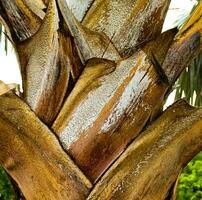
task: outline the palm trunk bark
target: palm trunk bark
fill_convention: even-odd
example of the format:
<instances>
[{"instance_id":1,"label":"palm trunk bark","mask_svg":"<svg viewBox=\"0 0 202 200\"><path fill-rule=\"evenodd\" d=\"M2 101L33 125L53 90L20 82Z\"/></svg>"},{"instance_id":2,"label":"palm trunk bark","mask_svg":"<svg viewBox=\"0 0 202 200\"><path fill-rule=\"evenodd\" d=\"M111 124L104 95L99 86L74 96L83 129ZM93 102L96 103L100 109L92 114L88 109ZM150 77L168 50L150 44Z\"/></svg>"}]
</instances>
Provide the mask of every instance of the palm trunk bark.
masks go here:
<instances>
[{"instance_id":1,"label":"palm trunk bark","mask_svg":"<svg viewBox=\"0 0 202 200\"><path fill-rule=\"evenodd\" d=\"M87 199L124 199L142 199L147 200L165 199L169 188L172 186L181 170L192 157L198 153L198 149L202 149L202 110L191 107L184 101L180 101L175 104L164 112L164 114L143 132L127 149L123 154L101 179L97 184Z\"/></svg>"},{"instance_id":2,"label":"palm trunk bark","mask_svg":"<svg viewBox=\"0 0 202 200\"><path fill-rule=\"evenodd\" d=\"M92 185L89 181L75 165L62 149L54 134L44 125L21 99L12 93L7 93L0 96L0 133L0 144L1 148L0 157L0 163L15 180L27 199L65 199L67 196L71 199L85 199Z\"/></svg>"},{"instance_id":3,"label":"palm trunk bark","mask_svg":"<svg viewBox=\"0 0 202 200\"><path fill-rule=\"evenodd\" d=\"M35 1L27 0L0 0L0 20L5 25L8 35L16 50L20 64L23 83L23 93L20 98L12 92L9 86L0 83L0 163L18 184L26 199L68 199L72 200L89 199L153 199L164 200L175 181L180 171L193 156L202 149L202 113L201 109L192 108L182 101L175 104L162 114L162 106L172 86L181 73L201 50L202 19L201 2L185 26L177 33L176 29L161 33L162 27L170 1L161 0L149 1L135 0L120 1L108 0L104 1L96 0L86 0L80 9L77 1L53 0L39 0Z\"/></svg>"}]
</instances>

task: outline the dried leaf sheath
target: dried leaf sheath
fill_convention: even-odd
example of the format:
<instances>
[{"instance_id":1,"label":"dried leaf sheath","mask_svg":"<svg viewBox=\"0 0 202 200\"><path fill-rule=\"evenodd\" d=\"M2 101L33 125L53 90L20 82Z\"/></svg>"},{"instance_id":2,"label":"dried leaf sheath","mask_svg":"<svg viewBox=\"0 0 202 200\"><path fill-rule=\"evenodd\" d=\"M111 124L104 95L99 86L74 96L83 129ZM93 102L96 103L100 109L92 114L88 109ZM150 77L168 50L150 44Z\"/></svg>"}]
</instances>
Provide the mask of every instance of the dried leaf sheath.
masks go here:
<instances>
[{"instance_id":1,"label":"dried leaf sheath","mask_svg":"<svg viewBox=\"0 0 202 200\"><path fill-rule=\"evenodd\" d=\"M32 12L36 14L40 19L43 19L45 15L44 11L42 10L46 9L46 6L42 0L33 0L35 1L31 0L24 0L24 1L28 8L32 10Z\"/></svg>"},{"instance_id":2,"label":"dried leaf sheath","mask_svg":"<svg viewBox=\"0 0 202 200\"><path fill-rule=\"evenodd\" d=\"M86 101L78 106L79 109L75 109L70 116L68 121L65 128L59 133L60 140L65 148L76 161L76 162L80 167L92 180L96 180L125 148L129 141L137 135L149 118L151 114L151 109L153 109L152 102L157 100L148 99L146 105L136 104L141 98L145 98L140 95L148 89L150 91L149 87L150 85L154 71L150 71L151 65L147 64L142 70L142 73L137 71L141 69L137 67L142 58L146 63L145 57L140 57L136 64L131 61L136 59L134 56L130 61L121 63L119 70L116 70L114 74L118 74L117 76L112 74L108 80L104 77L97 81L98 89L96 92L92 92L86 97ZM159 92L156 96L163 95L165 90L163 85L159 84L159 86L151 88ZM128 64L132 69L128 71L127 76L123 76L123 81L120 77L118 73L124 73L121 69L127 68ZM111 82L116 79L120 79L117 85L109 86ZM56 121L56 125L54 124L53 128L56 133L58 133L57 120ZM134 111L142 108L144 112L139 111L138 114ZM130 127L136 124L136 127L132 132ZM102 99L100 94L105 94L106 98ZM134 85L136 85L137 92L132 92L135 91ZM100 87L98 82L102 83ZM94 105L90 103L95 102ZM96 67L95 65L90 67ZM60 123L60 118L58 120Z\"/></svg>"},{"instance_id":3,"label":"dried leaf sheath","mask_svg":"<svg viewBox=\"0 0 202 200\"><path fill-rule=\"evenodd\" d=\"M8 86L10 85L5 84L4 82L0 81L0 95L2 95L6 93L12 89Z\"/></svg>"},{"instance_id":4,"label":"dried leaf sheath","mask_svg":"<svg viewBox=\"0 0 202 200\"><path fill-rule=\"evenodd\" d=\"M0 96L0 144L1 148L0 155L0 163L14 179L18 184L27 200L39 200L46 199L57 200L61 199L62 200L66 199L70 200L81 199L85 199L88 194L91 184L88 180L82 173L73 163L63 150L54 135L36 116L25 103L12 93L8 93Z\"/></svg>"},{"instance_id":5,"label":"dried leaf sheath","mask_svg":"<svg viewBox=\"0 0 202 200\"><path fill-rule=\"evenodd\" d=\"M200 51L201 24L200 5L182 30L178 34L173 42L175 31L170 31L160 35L162 26L170 1L160 0L128 0L124 1L104 0L69 0L49 0L15 0L8 1L0 0L0 14L9 27L19 54L23 79L24 96L29 106L12 93L4 94L11 89L4 85L0 91L4 95L0 97L0 162L17 182L25 195L29 199L76 199L125 199L164 200L166 193L175 180L178 172L182 167L201 147L201 134L195 133L201 126L201 111L189 107L183 104L178 104L164 114L153 127L156 131L147 132L137 138L144 128L154 117L158 116L166 94L173 83L182 71L196 55ZM96 184L94 189L88 198L89 192L92 186L90 182L74 164L62 149L61 144L83 172ZM57 133L60 144L51 131L37 118L35 114ZM80 58L86 66L80 77L83 68ZM11 11L7 10L8 5L12 5ZM179 157L188 148L187 154ZM72 92L70 93L75 81L77 82ZM62 109L61 105L68 96ZM131 147L126 148L135 139ZM174 159L169 159L168 155L172 155ZM77 56L76 48L80 52ZM194 142L198 139L200 144ZM162 158L167 158L163 163ZM178 150L176 155L174 149Z\"/></svg>"},{"instance_id":6,"label":"dried leaf sheath","mask_svg":"<svg viewBox=\"0 0 202 200\"><path fill-rule=\"evenodd\" d=\"M161 34L164 21L170 4L170 0L138 0L132 13L127 19L120 30L116 35L114 38L113 42L121 54L122 55L130 55L134 50L136 48L141 44L143 43L145 44L151 40L155 38Z\"/></svg>"},{"instance_id":7,"label":"dried leaf sheath","mask_svg":"<svg viewBox=\"0 0 202 200\"><path fill-rule=\"evenodd\" d=\"M196 32L189 36L190 37L185 39L183 36L175 41L171 46L167 54L163 64L162 67L165 73L166 74L171 85L174 84L174 83L184 69L189 66L191 62L200 52L200 44L201 46L200 37L201 37L199 32ZM175 53L178 52L178 55Z\"/></svg>"},{"instance_id":8,"label":"dried leaf sheath","mask_svg":"<svg viewBox=\"0 0 202 200\"><path fill-rule=\"evenodd\" d=\"M98 33L89 29L85 28L74 16L68 6L65 0L57 0L59 6L64 19L71 33L74 38L81 58L84 64L87 60L88 60L92 58L104 58L110 60L116 60L120 59L120 56L118 52L108 37L103 33Z\"/></svg>"},{"instance_id":9,"label":"dried leaf sheath","mask_svg":"<svg viewBox=\"0 0 202 200\"><path fill-rule=\"evenodd\" d=\"M202 110L190 107L189 105L182 101L177 103L170 108L151 126L138 138L134 141L124 153L108 171L104 176L97 184L87 200L113 200L117 199L126 200L130 199L143 200L164 200L169 189L175 181L180 171L189 161L193 157L202 149Z\"/></svg>"},{"instance_id":10,"label":"dried leaf sheath","mask_svg":"<svg viewBox=\"0 0 202 200\"><path fill-rule=\"evenodd\" d=\"M56 8L55 2L51 0L49 4L48 10L42 25L37 33L33 37L18 45L18 51L21 64L21 72L23 81L24 97L27 102L35 113L47 124L51 124L57 115L58 111L59 111L68 88L70 74L71 68L73 63L70 62L69 51L66 51L66 48L71 48L71 39L67 37L63 32L58 33L58 16Z\"/></svg>"},{"instance_id":11,"label":"dried leaf sheath","mask_svg":"<svg viewBox=\"0 0 202 200\"><path fill-rule=\"evenodd\" d=\"M84 26L92 30L106 33L109 38L111 38L112 42L122 56L129 55L140 45L147 42L152 39L156 37L161 34L163 23L171 0L131 0L127 0L123 1L119 0L107 0L105 1L99 0L94 2L83 21Z\"/></svg>"},{"instance_id":12,"label":"dried leaf sheath","mask_svg":"<svg viewBox=\"0 0 202 200\"><path fill-rule=\"evenodd\" d=\"M98 32L104 32L108 37L113 39L113 35L118 31L119 31L125 21L127 17L131 12L131 10L135 7L137 0L123 0L125 1L119 0L95 0L89 9L87 13L82 22L82 24L92 30L94 30Z\"/></svg>"},{"instance_id":13,"label":"dried leaf sheath","mask_svg":"<svg viewBox=\"0 0 202 200\"><path fill-rule=\"evenodd\" d=\"M110 61L97 59L89 61L75 87L66 102L52 128L58 135L64 147L70 154L83 171L94 181L98 178L119 155L123 151L127 145L142 129L150 117L155 108L157 99L161 99L162 103L167 86L161 81L155 69L152 65L147 56L143 51L139 51L129 58L121 61L116 65ZM159 39L161 47L162 56L166 52L173 38L173 33L167 33L167 38L170 38L170 43L164 43L163 37Z\"/></svg>"},{"instance_id":14,"label":"dried leaf sheath","mask_svg":"<svg viewBox=\"0 0 202 200\"><path fill-rule=\"evenodd\" d=\"M1 16L2 16L9 27L10 31L14 34L12 36L14 40L19 41L21 41L25 40L30 37L37 32L41 24L41 20L38 16L33 13L31 9L27 6L23 0L1 0L0 4L1 10Z\"/></svg>"},{"instance_id":15,"label":"dried leaf sheath","mask_svg":"<svg viewBox=\"0 0 202 200\"><path fill-rule=\"evenodd\" d=\"M166 74L171 85L174 84L174 83L184 69L189 66L192 60L199 54L201 49L202 49L202 39L201 41L202 35L202 18L200 13L199 15L195 16L199 19L191 26L188 26L186 23L183 28L181 29L185 31L179 31L176 37L174 42L169 49L163 64L162 67ZM201 13L200 5L201 6L199 3L199 7L196 8L196 12L199 9ZM192 17L191 15L190 20L191 21L193 21ZM193 51L193 49L197 49L197 51ZM189 25L189 20L188 22Z\"/></svg>"}]
</instances>

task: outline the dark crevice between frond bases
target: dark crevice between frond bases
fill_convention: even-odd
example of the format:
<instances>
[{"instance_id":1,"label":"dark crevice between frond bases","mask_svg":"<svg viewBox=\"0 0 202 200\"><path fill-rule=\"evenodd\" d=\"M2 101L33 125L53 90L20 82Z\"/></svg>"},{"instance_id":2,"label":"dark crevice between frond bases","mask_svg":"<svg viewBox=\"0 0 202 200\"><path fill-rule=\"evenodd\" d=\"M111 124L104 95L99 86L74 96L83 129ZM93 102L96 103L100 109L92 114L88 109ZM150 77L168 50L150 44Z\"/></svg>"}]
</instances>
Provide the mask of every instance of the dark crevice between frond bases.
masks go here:
<instances>
[{"instance_id":1,"label":"dark crevice between frond bases","mask_svg":"<svg viewBox=\"0 0 202 200\"><path fill-rule=\"evenodd\" d=\"M199 107L202 107L202 51L192 63L189 68L186 68L177 81L174 87L175 89L176 87L176 93L175 100L177 100L181 98L185 98L191 105Z\"/></svg>"},{"instance_id":2,"label":"dark crevice between frond bases","mask_svg":"<svg viewBox=\"0 0 202 200\"><path fill-rule=\"evenodd\" d=\"M173 194L175 186L175 183L173 183L173 184L168 191L167 196L166 194L165 200L173 200Z\"/></svg>"},{"instance_id":3,"label":"dark crevice between frond bases","mask_svg":"<svg viewBox=\"0 0 202 200\"><path fill-rule=\"evenodd\" d=\"M169 82L168 78L165 73L162 67L156 58L153 52L151 52L152 58L152 60L151 61L159 77L161 81L167 85L169 85Z\"/></svg>"},{"instance_id":4,"label":"dark crevice between frond bases","mask_svg":"<svg viewBox=\"0 0 202 200\"><path fill-rule=\"evenodd\" d=\"M16 180L12 179L13 178L8 175L10 179L10 181L12 185L16 199L17 200L26 200L23 194L18 185L15 181Z\"/></svg>"},{"instance_id":5,"label":"dark crevice between frond bases","mask_svg":"<svg viewBox=\"0 0 202 200\"><path fill-rule=\"evenodd\" d=\"M47 8L48 7L41 9L46 13L47 12Z\"/></svg>"},{"instance_id":6,"label":"dark crevice between frond bases","mask_svg":"<svg viewBox=\"0 0 202 200\"><path fill-rule=\"evenodd\" d=\"M141 79L138 84L140 84L149 73L149 71L152 66L151 64Z\"/></svg>"}]
</instances>

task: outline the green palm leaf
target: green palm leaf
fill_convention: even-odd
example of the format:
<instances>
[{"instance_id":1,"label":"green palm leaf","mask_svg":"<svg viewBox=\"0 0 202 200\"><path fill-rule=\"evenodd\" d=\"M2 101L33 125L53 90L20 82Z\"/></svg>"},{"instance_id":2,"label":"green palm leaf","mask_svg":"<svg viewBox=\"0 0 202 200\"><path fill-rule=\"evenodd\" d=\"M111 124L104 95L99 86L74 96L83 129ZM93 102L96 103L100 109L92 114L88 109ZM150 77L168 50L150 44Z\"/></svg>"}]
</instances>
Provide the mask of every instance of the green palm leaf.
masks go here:
<instances>
[{"instance_id":1,"label":"green palm leaf","mask_svg":"<svg viewBox=\"0 0 202 200\"><path fill-rule=\"evenodd\" d=\"M177 82L177 84L176 89L177 87L176 94L176 100L183 97L191 104L197 106L202 106L202 51L201 54L192 62L191 66L184 71Z\"/></svg>"}]
</instances>

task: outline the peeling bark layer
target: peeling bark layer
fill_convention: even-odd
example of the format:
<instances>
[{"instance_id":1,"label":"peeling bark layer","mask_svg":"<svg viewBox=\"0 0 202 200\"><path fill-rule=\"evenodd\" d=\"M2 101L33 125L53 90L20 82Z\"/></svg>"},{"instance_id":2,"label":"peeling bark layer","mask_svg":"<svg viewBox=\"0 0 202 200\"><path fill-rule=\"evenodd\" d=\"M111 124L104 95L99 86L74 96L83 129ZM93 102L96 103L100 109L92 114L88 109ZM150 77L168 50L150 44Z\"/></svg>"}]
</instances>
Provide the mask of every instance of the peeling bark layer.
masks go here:
<instances>
[{"instance_id":1,"label":"peeling bark layer","mask_svg":"<svg viewBox=\"0 0 202 200\"><path fill-rule=\"evenodd\" d=\"M119 199L123 200L127 199L144 200L164 200L169 189L176 179L180 171L202 148L202 109L198 109L191 107L182 100L171 107L157 120L130 145L124 153L99 181L88 198L88 200L115 200Z\"/></svg>"},{"instance_id":2,"label":"peeling bark layer","mask_svg":"<svg viewBox=\"0 0 202 200\"><path fill-rule=\"evenodd\" d=\"M35 115L25 103L12 93L6 93L0 97L0 144L1 148L0 155L0 163L17 183L27 200L38 200L42 199L53 200L65 199L76 200L85 199L88 194L91 187L91 183L88 180L74 164L62 149L59 143L53 134L49 130Z\"/></svg>"}]
</instances>

